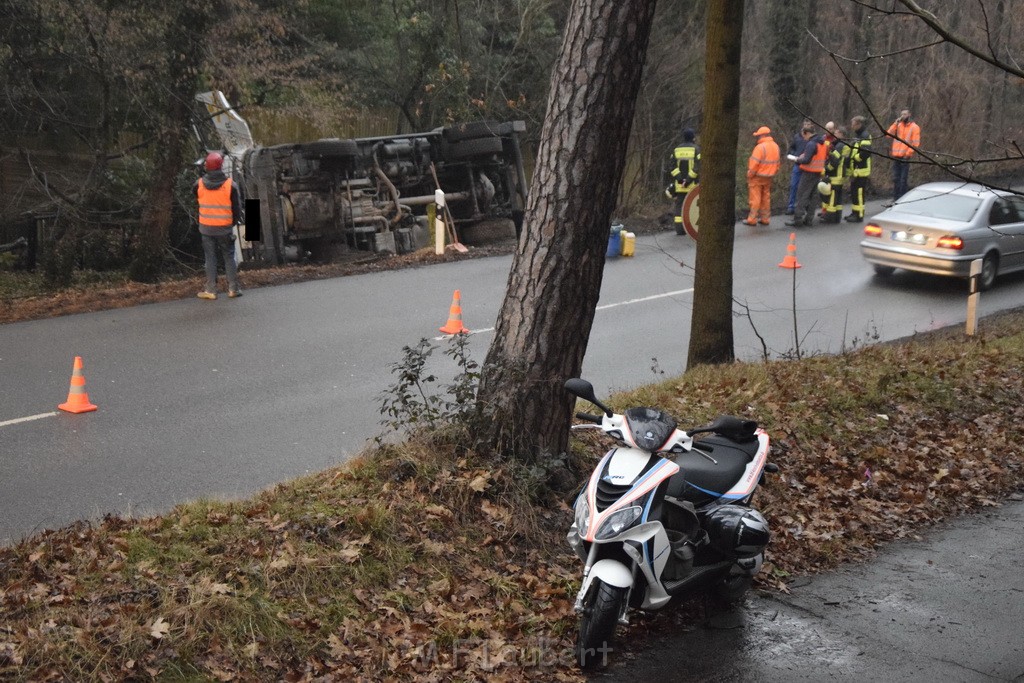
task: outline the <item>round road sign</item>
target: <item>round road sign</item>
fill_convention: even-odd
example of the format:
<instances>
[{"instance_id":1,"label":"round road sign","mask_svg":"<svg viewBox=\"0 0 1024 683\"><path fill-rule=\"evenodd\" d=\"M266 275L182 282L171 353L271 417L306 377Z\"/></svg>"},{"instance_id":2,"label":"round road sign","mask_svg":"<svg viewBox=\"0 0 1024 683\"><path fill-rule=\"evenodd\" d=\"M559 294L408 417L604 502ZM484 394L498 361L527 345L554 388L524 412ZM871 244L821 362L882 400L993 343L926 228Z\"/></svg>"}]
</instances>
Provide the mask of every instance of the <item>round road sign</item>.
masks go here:
<instances>
[{"instance_id":1,"label":"round road sign","mask_svg":"<svg viewBox=\"0 0 1024 683\"><path fill-rule=\"evenodd\" d=\"M683 225L686 232L695 242L698 238L699 202L700 185L698 184L694 189L689 192L683 204L682 211Z\"/></svg>"}]
</instances>

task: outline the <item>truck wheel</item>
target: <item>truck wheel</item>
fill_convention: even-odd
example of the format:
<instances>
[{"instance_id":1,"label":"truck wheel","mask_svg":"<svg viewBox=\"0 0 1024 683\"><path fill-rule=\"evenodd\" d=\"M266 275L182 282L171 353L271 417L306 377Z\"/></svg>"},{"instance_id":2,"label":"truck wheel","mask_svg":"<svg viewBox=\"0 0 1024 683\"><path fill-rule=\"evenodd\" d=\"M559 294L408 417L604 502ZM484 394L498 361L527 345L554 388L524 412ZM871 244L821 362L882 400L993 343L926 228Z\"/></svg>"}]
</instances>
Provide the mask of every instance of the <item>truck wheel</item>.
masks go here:
<instances>
[{"instance_id":1,"label":"truck wheel","mask_svg":"<svg viewBox=\"0 0 1024 683\"><path fill-rule=\"evenodd\" d=\"M442 152L447 160L456 161L473 159L478 157L499 154L503 151L502 138L489 137L466 140L446 145Z\"/></svg>"},{"instance_id":2,"label":"truck wheel","mask_svg":"<svg viewBox=\"0 0 1024 683\"><path fill-rule=\"evenodd\" d=\"M512 220L496 219L488 220L457 227L460 241L471 246L483 246L515 240L517 236L515 224Z\"/></svg>"},{"instance_id":3,"label":"truck wheel","mask_svg":"<svg viewBox=\"0 0 1024 683\"><path fill-rule=\"evenodd\" d=\"M302 145L302 151L312 157L327 158L353 158L359 155L359 147L353 140L332 138L326 138Z\"/></svg>"},{"instance_id":4,"label":"truck wheel","mask_svg":"<svg viewBox=\"0 0 1024 683\"><path fill-rule=\"evenodd\" d=\"M446 141L451 142L455 142L485 137L492 137L496 135L501 124L499 122L487 120L488 121L477 121L454 125L443 129L443 136Z\"/></svg>"}]
</instances>

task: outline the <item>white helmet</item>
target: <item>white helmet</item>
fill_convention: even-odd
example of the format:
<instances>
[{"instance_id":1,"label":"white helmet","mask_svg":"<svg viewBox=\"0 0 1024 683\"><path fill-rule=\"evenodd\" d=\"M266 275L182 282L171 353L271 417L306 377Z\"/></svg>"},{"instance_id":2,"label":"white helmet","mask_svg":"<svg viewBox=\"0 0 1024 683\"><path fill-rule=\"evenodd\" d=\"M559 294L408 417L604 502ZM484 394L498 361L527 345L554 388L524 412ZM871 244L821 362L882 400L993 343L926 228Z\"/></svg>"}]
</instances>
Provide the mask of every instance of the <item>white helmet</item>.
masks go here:
<instances>
[{"instance_id":1,"label":"white helmet","mask_svg":"<svg viewBox=\"0 0 1024 683\"><path fill-rule=\"evenodd\" d=\"M831 185L827 181L823 180L818 183L817 188L819 193L823 195L830 195L831 191Z\"/></svg>"}]
</instances>

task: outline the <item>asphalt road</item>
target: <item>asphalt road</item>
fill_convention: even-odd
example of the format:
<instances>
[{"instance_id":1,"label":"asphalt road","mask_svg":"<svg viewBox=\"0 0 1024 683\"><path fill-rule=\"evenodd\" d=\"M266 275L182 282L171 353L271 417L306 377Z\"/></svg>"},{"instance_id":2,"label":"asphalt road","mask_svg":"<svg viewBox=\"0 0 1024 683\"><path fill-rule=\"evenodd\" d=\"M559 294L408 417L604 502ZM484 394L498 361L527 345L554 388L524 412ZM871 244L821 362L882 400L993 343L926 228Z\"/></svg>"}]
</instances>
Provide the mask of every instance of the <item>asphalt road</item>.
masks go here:
<instances>
[{"instance_id":1,"label":"asphalt road","mask_svg":"<svg viewBox=\"0 0 1024 683\"><path fill-rule=\"evenodd\" d=\"M817 683L823 681L899 681L907 683L983 683L1024 681L1024 581L1020 569L1020 541L1024 518L1024 502L1012 502L1002 507L963 517L918 539L891 544L871 563L850 566L796 583L791 594L753 594L734 610L714 613L705 622L649 643L630 643L635 651L613 659L607 671L591 679L605 683L652 681L735 683Z\"/></svg>"},{"instance_id":2,"label":"asphalt road","mask_svg":"<svg viewBox=\"0 0 1024 683\"><path fill-rule=\"evenodd\" d=\"M459 289L473 357L483 361L504 292L511 257L498 257L251 290L242 299L210 302L193 299L0 326L0 544L31 532L109 513L148 515L197 498L245 496L279 482L342 463L380 431L380 393L394 381L391 369L405 346L440 335L455 289ZM734 320L737 355L747 359L790 353L826 353L964 321L967 290L963 282L903 274L879 281L859 256L860 226L849 224L801 229L797 234L797 257L803 267L795 272L776 267L786 254L790 231L777 216L770 227L737 226L734 264L735 295L752 313ZM695 246L689 239L668 232L639 237L635 257L609 260L583 372L601 393L636 386L683 371L689 335ZM99 411L82 415L50 414L66 398L74 356L83 356L87 392ZM981 298L981 315L1018 306L1024 293L1024 277L1010 276ZM454 374L453 364L438 350L428 366L443 379ZM794 273L797 331L794 336Z\"/></svg>"}]
</instances>

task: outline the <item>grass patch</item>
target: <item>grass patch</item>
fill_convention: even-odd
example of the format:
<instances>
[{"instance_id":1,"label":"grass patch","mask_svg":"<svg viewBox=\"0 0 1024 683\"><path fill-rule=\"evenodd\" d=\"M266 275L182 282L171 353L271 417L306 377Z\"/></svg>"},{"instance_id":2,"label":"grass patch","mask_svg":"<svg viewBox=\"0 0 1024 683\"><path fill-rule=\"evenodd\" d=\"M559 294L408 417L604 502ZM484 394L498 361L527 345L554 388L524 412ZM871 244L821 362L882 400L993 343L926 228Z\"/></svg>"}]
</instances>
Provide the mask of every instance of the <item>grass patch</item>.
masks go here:
<instances>
[{"instance_id":1,"label":"grass patch","mask_svg":"<svg viewBox=\"0 0 1024 683\"><path fill-rule=\"evenodd\" d=\"M165 515L137 521L114 518L43 533L0 551L0 678L7 680L305 680L330 675L336 680L578 680L569 656L576 620L571 608L580 570L563 537L570 520L569 491L538 499L527 472L464 451L465 439L450 431L371 451L349 465L285 484L242 502L197 501ZM774 533L760 587L784 591L792 578L870 556L885 541L915 535L932 523L967 510L992 505L1024 483L1020 446L1024 421L1024 340L1020 315L984 321L984 335L971 341L951 332L829 357L705 368L608 399L612 406L657 405L690 427L726 412L758 420L773 439L771 459L782 467L757 494ZM604 448L592 433L582 433L573 443L569 461L574 487ZM624 641L663 629L677 612L635 622Z\"/></svg>"}]
</instances>

